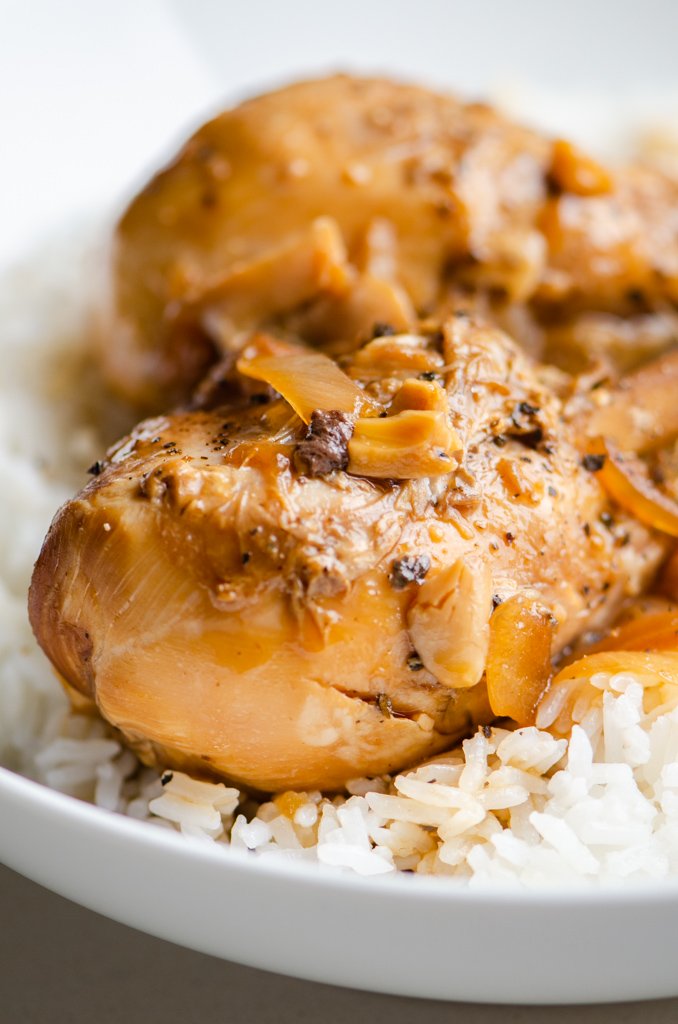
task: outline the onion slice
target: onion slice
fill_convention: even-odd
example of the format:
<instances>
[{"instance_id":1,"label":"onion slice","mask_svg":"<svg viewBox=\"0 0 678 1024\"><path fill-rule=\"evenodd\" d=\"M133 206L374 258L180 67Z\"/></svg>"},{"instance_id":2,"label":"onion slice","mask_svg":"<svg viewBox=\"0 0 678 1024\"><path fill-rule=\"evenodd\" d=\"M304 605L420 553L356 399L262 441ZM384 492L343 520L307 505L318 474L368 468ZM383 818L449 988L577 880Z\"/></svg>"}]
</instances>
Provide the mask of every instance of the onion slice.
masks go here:
<instances>
[{"instance_id":1,"label":"onion slice","mask_svg":"<svg viewBox=\"0 0 678 1024\"><path fill-rule=\"evenodd\" d=\"M659 490L652 481L643 462L632 455L623 454L608 439L598 438L591 445L591 452L601 456L602 462L597 474L601 483L610 496L623 508L631 513L644 524L674 537L678 537L678 503Z\"/></svg>"},{"instance_id":2,"label":"onion slice","mask_svg":"<svg viewBox=\"0 0 678 1024\"><path fill-rule=\"evenodd\" d=\"M661 447L678 435L678 350L673 350L623 378L617 386L608 392L606 403L587 413L581 424L589 436L603 436L623 450L644 453Z\"/></svg>"},{"instance_id":3,"label":"onion slice","mask_svg":"<svg viewBox=\"0 0 678 1024\"><path fill-rule=\"evenodd\" d=\"M511 718L521 725L529 725L535 721L536 708L547 687L552 673L551 654L556 622L551 612L534 597L526 593L516 593L496 608L490 621L490 640L486 671L487 690L492 711L498 716Z\"/></svg>"},{"instance_id":4,"label":"onion slice","mask_svg":"<svg viewBox=\"0 0 678 1024\"><path fill-rule=\"evenodd\" d=\"M379 406L327 356L319 352L275 342L277 349L275 354L253 354L249 347L237 363L237 370L245 376L267 383L285 399L305 423L309 423L314 411L338 411L353 415L375 413Z\"/></svg>"},{"instance_id":5,"label":"onion slice","mask_svg":"<svg viewBox=\"0 0 678 1024\"><path fill-rule=\"evenodd\" d=\"M670 651L636 651L620 650L618 651L601 651L586 655L561 670L552 681L552 688L573 679L588 679L597 674L603 673L608 674L629 673L642 679L658 683L666 682L678 684L678 652Z\"/></svg>"},{"instance_id":6,"label":"onion slice","mask_svg":"<svg viewBox=\"0 0 678 1024\"><path fill-rule=\"evenodd\" d=\"M606 651L630 651L643 652L663 650L678 651L678 609L640 615L615 628L602 640L590 648L587 653L591 654Z\"/></svg>"}]
</instances>

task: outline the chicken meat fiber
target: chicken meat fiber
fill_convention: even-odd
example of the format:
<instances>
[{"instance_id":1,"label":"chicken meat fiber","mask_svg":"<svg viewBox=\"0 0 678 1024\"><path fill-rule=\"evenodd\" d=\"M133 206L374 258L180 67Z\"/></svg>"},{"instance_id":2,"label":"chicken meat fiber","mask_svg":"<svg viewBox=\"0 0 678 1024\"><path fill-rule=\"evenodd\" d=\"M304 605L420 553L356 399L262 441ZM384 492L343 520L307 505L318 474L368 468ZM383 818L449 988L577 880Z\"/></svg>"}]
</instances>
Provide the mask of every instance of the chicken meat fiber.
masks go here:
<instances>
[{"instance_id":1,"label":"chicken meat fiber","mask_svg":"<svg viewBox=\"0 0 678 1024\"><path fill-rule=\"evenodd\" d=\"M93 468L94 478L55 518L34 572L29 609L36 636L78 704L95 706L147 762L230 780L261 791L301 788L341 789L351 778L394 772L449 747L474 726L504 714L528 722L547 680L551 658L586 631L608 626L624 601L647 588L667 550L667 539L613 503L599 481L600 459L586 453L563 394L562 377L525 354L507 335L487 322L459 308L443 321L425 321L406 333L379 328L373 338L338 361L276 335L254 332L243 342L237 365L228 359L188 409L145 420ZM512 665L514 659L527 670L522 680Z\"/></svg>"}]
</instances>

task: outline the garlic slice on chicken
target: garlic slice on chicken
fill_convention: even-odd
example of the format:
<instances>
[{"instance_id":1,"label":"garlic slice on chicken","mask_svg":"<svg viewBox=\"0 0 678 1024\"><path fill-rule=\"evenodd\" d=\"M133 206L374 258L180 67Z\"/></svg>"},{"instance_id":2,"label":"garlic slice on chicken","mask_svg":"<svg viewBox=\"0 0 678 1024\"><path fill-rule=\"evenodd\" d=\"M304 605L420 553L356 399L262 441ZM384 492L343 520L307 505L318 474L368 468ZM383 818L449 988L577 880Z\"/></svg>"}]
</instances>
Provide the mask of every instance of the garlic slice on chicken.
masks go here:
<instances>
[{"instance_id":1,"label":"garlic slice on chicken","mask_svg":"<svg viewBox=\"0 0 678 1024\"><path fill-rule=\"evenodd\" d=\"M475 686L480 680L485 669L489 639L489 621L491 609L491 574L487 563L472 564L465 558L460 558L453 564L438 571L423 583L407 615L408 629L415 648L425 667L443 684L455 689L465 689Z\"/></svg>"}]
</instances>

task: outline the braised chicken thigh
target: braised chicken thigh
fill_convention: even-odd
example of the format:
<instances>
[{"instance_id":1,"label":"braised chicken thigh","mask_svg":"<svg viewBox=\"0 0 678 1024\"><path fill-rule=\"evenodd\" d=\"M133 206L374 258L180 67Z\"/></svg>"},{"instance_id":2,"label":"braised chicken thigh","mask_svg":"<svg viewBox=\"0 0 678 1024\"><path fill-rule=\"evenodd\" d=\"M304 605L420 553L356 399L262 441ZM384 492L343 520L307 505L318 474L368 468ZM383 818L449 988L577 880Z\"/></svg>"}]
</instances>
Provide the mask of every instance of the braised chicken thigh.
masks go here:
<instances>
[{"instance_id":1,"label":"braised chicken thigh","mask_svg":"<svg viewBox=\"0 0 678 1024\"><path fill-rule=\"evenodd\" d=\"M143 409L158 412L185 396L220 354L239 347L249 329L273 325L300 333L308 342L335 351L365 340L373 323L381 321L409 331L419 315L445 309L463 292L465 304L489 311L530 351L577 370L591 361L624 369L672 344L678 334L675 307L678 296L678 185L653 170L631 169L609 172L563 140L550 141L507 120L490 108L396 82L340 76L296 85L251 100L211 120L192 137L172 165L152 180L132 203L117 229L114 262L113 330L106 330L102 351L110 381Z\"/></svg>"},{"instance_id":2,"label":"braised chicken thigh","mask_svg":"<svg viewBox=\"0 0 678 1024\"><path fill-rule=\"evenodd\" d=\"M527 723L549 677L552 656L585 631L609 625L624 599L644 591L667 550L665 538L610 501L598 478L604 461L581 444L585 405L566 411L552 371L529 358L502 332L459 310L441 323L426 322L406 334L384 330L337 363L318 352L263 333L250 335L236 366L225 364L230 404L224 404L217 373L191 409L144 421L93 468L93 481L56 516L35 569L30 598L31 621L39 641L76 699L92 702L147 761L221 777L261 790L313 787L335 790L354 777L393 772L447 747L473 725L504 715Z\"/></svg>"}]
</instances>

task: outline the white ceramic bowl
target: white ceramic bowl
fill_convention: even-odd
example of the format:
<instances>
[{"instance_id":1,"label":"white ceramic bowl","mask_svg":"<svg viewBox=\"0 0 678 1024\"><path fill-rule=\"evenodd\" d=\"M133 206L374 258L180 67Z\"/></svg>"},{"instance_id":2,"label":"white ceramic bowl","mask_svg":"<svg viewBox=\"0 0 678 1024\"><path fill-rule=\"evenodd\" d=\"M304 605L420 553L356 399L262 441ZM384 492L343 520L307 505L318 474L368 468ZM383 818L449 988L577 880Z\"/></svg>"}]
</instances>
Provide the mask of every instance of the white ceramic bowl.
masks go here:
<instances>
[{"instance_id":1,"label":"white ceramic bowl","mask_svg":"<svg viewBox=\"0 0 678 1024\"><path fill-rule=\"evenodd\" d=\"M468 891L443 880L406 876L369 880L210 846L79 802L0 769L0 858L11 867L55 891L109 917L168 940L230 960L307 979L401 995L496 1003L576 1003L664 997L678 994L675 941L678 912L678 884L631 887L627 890Z\"/></svg>"},{"instance_id":2,"label":"white ceramic bowl","mask_svg":"<svg viewBox=\"0 0 678 1024\"><path fill-rule=\"evenodd\" d=\"M66 11L45 1L14 10L0 37L0 118L17 140L0 169L0 263L57 222L109 202L135 178L223 96L247 92L277 80L337 67L379 69L477 92L508 82L534 83L531 103L537 119L551 103L539 104L545 92L566 88L580 99L562 104L558 129L595 143L610 130L610 110L654 110L652 96L677 94L675 40L678 36L678 6L671 0L646 0L642 7L574 0L567 7L529 0L509 5L487 0L405 3L349 0L335 8L308 0L274 5L255 0L246 5L121 0L102 17L97 4L71 3ZM609 890L489 891L461 890L447 881L406 876L369 880L209 847L70 799L0 769L0 860L38 882L98 912L172 941L243 963L316 980L391 993L487 1002L562 1003L636 999L678 995L675 943L678 916L678 883ZM581 97L591 95L588 123L580 123ZM44 153L50 151L50 189L44 189ZM36 23L51 40L47 49L36 40ZM93 134L93 122L107 129Z\"/></svg>"}]
</instances>

